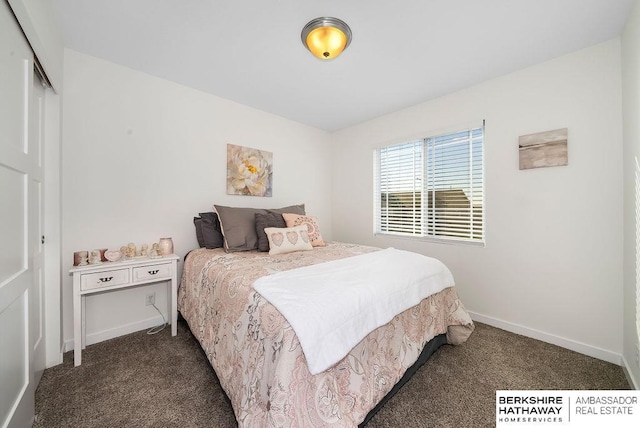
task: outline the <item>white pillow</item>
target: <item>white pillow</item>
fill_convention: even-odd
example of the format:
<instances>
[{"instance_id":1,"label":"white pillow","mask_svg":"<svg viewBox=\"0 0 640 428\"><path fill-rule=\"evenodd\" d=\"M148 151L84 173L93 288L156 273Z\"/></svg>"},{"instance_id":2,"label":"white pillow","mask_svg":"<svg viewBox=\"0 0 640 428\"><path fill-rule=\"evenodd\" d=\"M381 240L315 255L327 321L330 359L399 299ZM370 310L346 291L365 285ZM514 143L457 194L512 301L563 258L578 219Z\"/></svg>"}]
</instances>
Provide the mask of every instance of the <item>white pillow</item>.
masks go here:
<instances>
[{"instance_id":1,"label":"white pillow","mask_svg":"<svg viewBox=\"0 0 640 428\"><path fill-rule=\"evenodd\" d=\"M307 227L304 225L300 226L287 228L277 228L269 227L264 229L268 239L270 248L269 253L271 255L284 254L299 251L303 251L312 250L313 248L307 232Z\"/></svg>"}]
</instances>

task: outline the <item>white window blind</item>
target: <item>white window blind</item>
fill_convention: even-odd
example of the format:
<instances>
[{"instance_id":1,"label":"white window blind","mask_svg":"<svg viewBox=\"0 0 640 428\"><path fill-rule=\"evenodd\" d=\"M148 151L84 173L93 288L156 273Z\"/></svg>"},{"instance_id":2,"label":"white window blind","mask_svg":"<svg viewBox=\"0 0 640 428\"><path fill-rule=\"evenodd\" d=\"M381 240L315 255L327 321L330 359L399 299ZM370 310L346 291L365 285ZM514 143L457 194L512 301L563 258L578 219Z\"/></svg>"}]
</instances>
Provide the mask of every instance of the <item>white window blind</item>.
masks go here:
<instances>
[{"instance_id":1,"label":"white window blind","mask_svg":"<svg viewBox=\"0 0 640 428\"><path fill-rule=\"evenodd\" d=\"M483 125L473 128L380 148L375 151L375 232L379 233L463 241L484 242Z\"/></svg>"},{"instance_id":2,"label":"white window blind","mask_svg":"<svg viewBox=\"0 0 640 428\"><path fill-rule=\"evenodd\" d=\"M379 221L378 231L416 235L421 236L423 227L422 199L424 192L424 187L422 178L424 169L423 141L419 140L381 148L378 152L378 167L379 173L377 179L379 189L377 199L380 208L377 217Z\"/></svg>"}]
</instances>

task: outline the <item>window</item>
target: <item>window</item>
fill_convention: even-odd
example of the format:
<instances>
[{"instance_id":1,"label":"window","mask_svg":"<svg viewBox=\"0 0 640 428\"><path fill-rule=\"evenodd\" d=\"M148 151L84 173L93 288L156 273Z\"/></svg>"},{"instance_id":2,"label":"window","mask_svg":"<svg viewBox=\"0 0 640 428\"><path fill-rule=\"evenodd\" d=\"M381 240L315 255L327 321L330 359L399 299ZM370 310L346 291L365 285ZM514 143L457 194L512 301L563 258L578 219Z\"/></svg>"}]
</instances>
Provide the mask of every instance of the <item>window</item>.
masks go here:
<instances>
[{"instance_id":1,"label":"window","mask_svg":"<svg viewBox=\"0 0 640 428\"><path fill-rule=\"evenodd\" d=\"M484 194L483 143L484 125L455 132L383 147L375 150L375 233L458 241L484 243Z\"/></svg>"}]
</instances>

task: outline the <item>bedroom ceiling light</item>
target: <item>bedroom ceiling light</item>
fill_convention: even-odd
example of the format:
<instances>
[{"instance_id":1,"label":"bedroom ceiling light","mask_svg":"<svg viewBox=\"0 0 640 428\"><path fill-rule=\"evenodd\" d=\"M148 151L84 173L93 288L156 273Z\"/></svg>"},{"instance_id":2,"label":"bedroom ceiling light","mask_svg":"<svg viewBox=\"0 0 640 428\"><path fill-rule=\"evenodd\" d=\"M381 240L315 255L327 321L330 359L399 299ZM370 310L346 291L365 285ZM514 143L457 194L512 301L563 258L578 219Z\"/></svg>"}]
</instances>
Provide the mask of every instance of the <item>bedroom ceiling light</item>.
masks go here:
<instances>
[{"instance_id":1,"label":"bedroom ceiling light","mask_svg":"<svg viewBox=\"0 0 640 428\"><path fill-rule=\"evenodd\" d=\"M302 42L305 46L313 55L322 60L330 60L340 55L344 49L349 46L352 36L351 30L347 24L339 19L331 17L321 17L312 20L306 24L302 31L301 36Z\"/></svg>"}]
</instances>

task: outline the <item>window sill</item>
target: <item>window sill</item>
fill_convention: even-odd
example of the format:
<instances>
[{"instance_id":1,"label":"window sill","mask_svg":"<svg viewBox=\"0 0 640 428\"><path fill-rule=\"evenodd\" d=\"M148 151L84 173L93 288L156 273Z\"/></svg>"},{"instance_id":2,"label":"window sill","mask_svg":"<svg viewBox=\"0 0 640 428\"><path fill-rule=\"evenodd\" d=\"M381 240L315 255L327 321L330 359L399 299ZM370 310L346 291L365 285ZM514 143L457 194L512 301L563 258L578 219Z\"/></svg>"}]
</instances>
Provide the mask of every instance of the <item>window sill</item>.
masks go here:
<instances>
[{"instance_id":1,"label":"window sill","mask_svg":"<svg viewBox=\"0 0 640 428\"><path fill-rule=\"evenodd\" d=\"M449 238L428 237L420 236L412 236L393 233L379 232L374 232L374 236L379 237L392 238L404 240L417 241L432 243L452 245L456 245L478 247L486 247L485 241L461 239Z\"/></svg>"}]
</instances>

